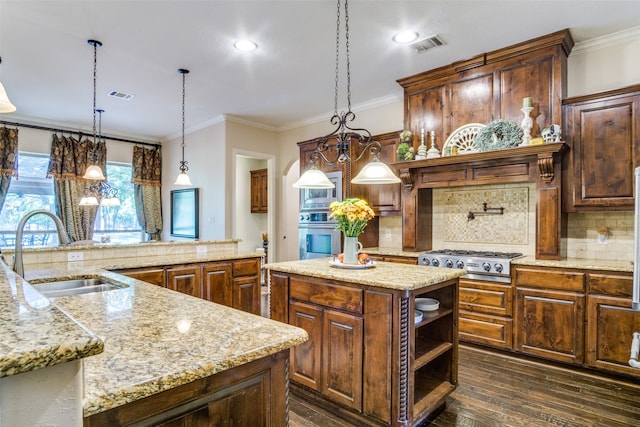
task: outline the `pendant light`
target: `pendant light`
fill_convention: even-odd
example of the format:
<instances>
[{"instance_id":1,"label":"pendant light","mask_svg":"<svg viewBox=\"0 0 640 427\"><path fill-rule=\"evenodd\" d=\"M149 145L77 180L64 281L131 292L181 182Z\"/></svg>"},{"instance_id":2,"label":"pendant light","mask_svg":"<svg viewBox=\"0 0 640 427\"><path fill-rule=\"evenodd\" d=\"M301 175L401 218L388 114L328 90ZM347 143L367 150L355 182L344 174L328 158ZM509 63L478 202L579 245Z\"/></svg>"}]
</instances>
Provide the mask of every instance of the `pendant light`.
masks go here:
<instances>
[{"instance_id":1,"label":"pendant light","mask_svg":"<svg viewBox=\"0 0 640 427\"><path fill-rule=\"evenodd\" d=\"M191 186L192 184L190 179L187 173L188 169L187 164L188 163L185 159L185 77L189 72L189 70L180 68L178 71L182 76L182 137L181 141L182 159L179 166L180 172L175 182L175 185L186 186Z\"/></svg>"},{"instance_id":2,"label":"pendant light","mask_svg":"<svg viewBox=\"0 0 640 427\"><path fill-rule=\"evenodd\" d=\"M16 107L13 105L9 99L4 87L0 81L0 113L11 113L16 111ZM1 57L0 56L0 65L2 61Z\"/></svg>"},{"instance_id":3,"label":"pendant light","mask_svg":"<svg viewBox=\"0 0 640 427\"><path fill-rule=\"evenodd\" d=\"M340 14L341 2L338 0L337 7L335 84L334 113L330 120L331 124L337 125L333 132L321 138L311 156L313 163L311 168L303 173L293 186L297 188L333 188L334 186L329 180L324 173L316 168L316 162L321 158L329 165L346 164L347 170L347 176L350 176L350 163L361 159L367 151L374 157L372 161L364 166L360 173L349 182L346 187L347 191L346 197L349 197L350 183L357 184L388 184L397 183L401 181L386 164L380 161L377 157L383 146L377 141L372 141L369 130L351 128L347 123L355 120L355 114L351 111L350 72L349 27L348 0L344 1L345 41L347 88L347 111L338 113L339 73L340 39L340 28L341 18ZM363 148L357 157L351 159L350 152L350 147L355 142ZM330 160L326 154L334 140L337 158Z\"/></svg>"},{"instance_id":4,"label":"pendant light","mask_svg":"<svg viewBox=\"0 0 640 427\"><path fill-rule=\"evenodd\" d=\"M97 70L97 47L102 46L100 41L89 39L88 44L92 45L94 49L93 70L93 136L94 144L97 144L96 123L96 92ZM94 149L89 153L90 159L93 164L88 167L82 179L95 180L104 180L105 177L100 167L96 163L96 154Z\"/></svg>"}]
</instances>

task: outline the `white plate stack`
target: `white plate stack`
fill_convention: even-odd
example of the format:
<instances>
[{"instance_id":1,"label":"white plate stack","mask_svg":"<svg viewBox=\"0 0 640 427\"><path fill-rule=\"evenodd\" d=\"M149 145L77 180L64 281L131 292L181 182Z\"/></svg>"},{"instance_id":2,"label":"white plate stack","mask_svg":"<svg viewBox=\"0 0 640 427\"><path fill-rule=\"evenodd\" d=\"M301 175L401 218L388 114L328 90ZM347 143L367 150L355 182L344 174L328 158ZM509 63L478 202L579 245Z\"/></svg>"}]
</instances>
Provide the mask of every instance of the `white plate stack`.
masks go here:
<instances>
[{"instance_id":1,"label":"white plate stack","mask_svg":"<svg viewBox=\"0 0 640 427\"><path fill-rule=\"evenodd\" d=\"M422 311L435 311L439 309L440 303L438 300L430 298L415 298L415 309Z\"/></svg>"}]
</instances>

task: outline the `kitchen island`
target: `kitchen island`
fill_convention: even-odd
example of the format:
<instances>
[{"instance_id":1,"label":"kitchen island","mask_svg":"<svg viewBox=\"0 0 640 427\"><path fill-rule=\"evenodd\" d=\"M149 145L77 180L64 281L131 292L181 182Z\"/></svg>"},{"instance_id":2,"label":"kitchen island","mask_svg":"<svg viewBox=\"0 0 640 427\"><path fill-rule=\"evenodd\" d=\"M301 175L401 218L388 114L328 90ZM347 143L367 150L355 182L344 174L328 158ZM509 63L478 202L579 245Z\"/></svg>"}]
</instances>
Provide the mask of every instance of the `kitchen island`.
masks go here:
<instances>
[{"instance_id":1,"label":"kitchen island","mask_svg":"<svg viewBox=\"0 0 640 427\"><path fill-rule=\"evenodd\" d=\"M458 332L458 277L466 274L465 270L438 268L376 261L370 268L346 269L330 265L330 258L272 263L265 266L269 271L271 300L270 318L306 329L310 340L292 349L290 374L293 391L302 397L316 402L359 425L380 426L415 426L438 413L457 384ZM422 302L416 298L433 298L439 305L417 312L416 308Z\"/></svg>"},{"instance_id":2,"label":"kitchen island","mask_svg":"<svg viewBox=\"0 0 640 427\"><path fill-rule=\"evenodd\" d=\"M32 305L48 304L29 283L14 274L3 264L0 273L0 286L4 291L2 343L6 343L0 355L0 372L6 376L31 371L36 375L39 369L84 357L81 372L81 412L85 426L102 425L124 425L139 421L156 424L178 419L186 423L211 422L215 419L233 419L248 425L286 425L288 384L287 371L289 348L305 341L308 335L301 329L166 289L98 268L83 268L67 271L62 277L60 271L37 272L38 279L98 278L123 287L117 290L56 298L49 310L38 312L26 310L24 298L17 296L11 284L19 281ZM28 316L30 320L30 333L15 337ZM28 419L27 424L37 425L46 421L35 416Z\"/></svg>"}]
</instances>

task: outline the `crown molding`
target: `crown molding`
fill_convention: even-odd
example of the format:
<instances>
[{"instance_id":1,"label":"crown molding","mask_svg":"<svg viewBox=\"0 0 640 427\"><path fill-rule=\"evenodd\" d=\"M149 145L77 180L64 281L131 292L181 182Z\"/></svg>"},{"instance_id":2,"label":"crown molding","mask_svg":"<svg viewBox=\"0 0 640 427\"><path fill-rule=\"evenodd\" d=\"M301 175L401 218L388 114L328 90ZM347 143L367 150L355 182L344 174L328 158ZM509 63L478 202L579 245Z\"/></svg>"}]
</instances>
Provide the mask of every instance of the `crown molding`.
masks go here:
<instances>
[{"instance_id":1,"label":"crown molding","mask_svg":"<svg viewBox=\"0 0 640 427\"><path fill-rule=\"evenodd\" d=\"M578 55L624 43L640 40L640 26L639 26L609 34L582 42L576 43L570 55Z\"/></svg>"}]
</instances>

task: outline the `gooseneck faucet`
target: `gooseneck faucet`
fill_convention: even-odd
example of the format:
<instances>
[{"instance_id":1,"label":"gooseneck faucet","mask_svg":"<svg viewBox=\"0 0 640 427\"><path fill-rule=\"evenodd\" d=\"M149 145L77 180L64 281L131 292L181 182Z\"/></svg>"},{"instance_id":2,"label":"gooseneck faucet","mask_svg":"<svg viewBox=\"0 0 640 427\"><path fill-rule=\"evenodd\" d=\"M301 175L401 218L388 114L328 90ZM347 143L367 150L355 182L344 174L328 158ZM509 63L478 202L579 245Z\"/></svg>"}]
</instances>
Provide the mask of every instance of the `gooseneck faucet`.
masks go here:
<instances>
[{"instance_id":1,"label":"gooseneck faucet","mask_svg":"<svg viewBox=\"0 0 640 427\"><path fill-rule=\"evenodd\" d=\"M19 222L16 234L13 269L19 276L24 277L24 270L22 252L22 240L24 232L24 228L27 221L32 217L38 214L42 214L50 217L55 224L58 235L59 245L66 245L71 242L65 230L65 227L60 218L51 212L46 210L35 210L25 214L23 218Z\"/></svg>"}]
</instances>

